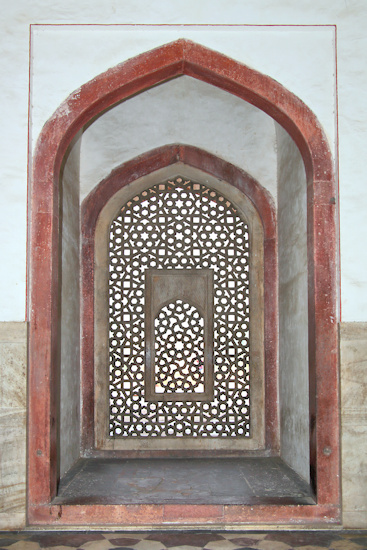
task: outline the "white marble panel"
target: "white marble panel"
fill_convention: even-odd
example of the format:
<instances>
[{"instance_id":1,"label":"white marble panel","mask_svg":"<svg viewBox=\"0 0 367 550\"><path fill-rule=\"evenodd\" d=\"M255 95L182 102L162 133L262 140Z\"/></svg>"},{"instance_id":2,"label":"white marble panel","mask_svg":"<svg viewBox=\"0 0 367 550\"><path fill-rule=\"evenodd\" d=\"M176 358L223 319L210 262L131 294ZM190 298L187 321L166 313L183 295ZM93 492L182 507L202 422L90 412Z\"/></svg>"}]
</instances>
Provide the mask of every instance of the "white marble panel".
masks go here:
<instances>
[{"instance_id":1,"label":"white marble panel","mask_svg":"<svg viewBox=\"0 0 367 550\"><path fill-rule=\"evenodd\" d=\"M0 408L16 408L25 409L26 405L26 341L22 342L2 343L0 340L0 370L1 374L0 393Z\"/></svg>"},{"instance_id":2,"label":"white marble panel","mask_svg":"<svg viewBox=\"0 0 367 550\"><path fill-rule=\"evenodd\" d=\"M342 366L341 371L341 404L343 412L349 411L353 409L359 410L363 409L367 410L367 323L342 323L340 328L341 344L341 362Z\"/></svg>"},{"instance_id":3,"label":"white marble panel","mask_svg":"<svg viewBox=\"0 0 367 550\"><path fill-rule=\"evenodd\" d=\"M19 514L25 512L26 454L26 412L17 410L15 412L11 409L0 409L0 445L1 449L0 470L0 477L1 481L0 490L0 514ZM5 525L0 528L10 528Z\"/></svg>"},{"instance_id":4,"label":"white marble panel","mask_svg":"<svg viewBox=\"0 0 367 550\"><path fill-rule=\"evenodd\" d=\"M343 323L340 328L341 376L342 439L342 485L343 507L343 526L351 528L367 528L367 522L367 323Z\"/></svg>"},{"instance_id":5,"label":"white marble panel","mask_svg":"<svg viewBox=\"0 0 367 550\"><path fill-rule=\"evenodd\" d=\"M21 530L25 527L26 521L26 514L25 509L21 512L17 512L13 513L3 512L0 511L0 530L6 531L13 530Z\"/></svg>"},{"instance_id":6,"label":"white marble panel","mask_svg":"<svg viewBox=\"0 0 367 550\"><path fill-rule=\"evenodd\" d=\"M367 424L361 425L349 425L342 422L342 482L344 527L353 528L367 528Z\"/></svg>"},{"instance_id":7,"label":"white marble panel","mask_svg":"<svg viewBox=\"0 0 367 550\"><path fill-rule=\"evenodd\" d=\"M0 457L0 529L19 529L25 526L26 484L26 360L27 354L26 347L27 323L11 323L0 323L0 446L1 450Z\"/></svg>"}]
</instances>

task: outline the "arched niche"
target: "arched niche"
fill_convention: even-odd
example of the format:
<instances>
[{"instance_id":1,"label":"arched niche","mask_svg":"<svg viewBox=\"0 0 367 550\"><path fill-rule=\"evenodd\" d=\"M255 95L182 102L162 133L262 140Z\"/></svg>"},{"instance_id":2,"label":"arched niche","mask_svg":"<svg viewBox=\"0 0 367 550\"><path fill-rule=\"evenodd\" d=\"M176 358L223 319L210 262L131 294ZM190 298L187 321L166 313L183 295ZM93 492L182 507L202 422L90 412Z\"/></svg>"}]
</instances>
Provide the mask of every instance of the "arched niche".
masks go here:
<instances>
[{"instance_id":1,"label":"arched niche","mask_svg":"<svg viewBox=\"0 0 367 550\"><path fill-rule=\"evenodd\" d=\"M81 213L82 237L82 277L84 310L82 314L82 351L83 379L82 446L90 456L100 456L99 449L109 449L114 457L141 456L127 451L138 448L136 441L126 442L105 438L108 412L106 408L107 380L105 366L108 361L106 336L108 292L106 275L108 271L108 250L103 244L107 242L111 220L123 203L150 186L180 175L194 181L204 182L209 189L216 190L232 202L247 221L251 237L252 263L250 270L250 292L252 303L252 348L254 360L259 366L253 372L254 377L253 396L254 401L253 436L250 441L228 441L221 446L229 451L262 449L275 454L279 453L279 442L277 360L278 353L277 316L277 301L276 214L270 194L249 175L231 164L203 150L191 146L174 144L158 148L119 166L93 190L83 201ZM172 444L169 455L190 456L203 447L203 442L182 441L180 446ZM217 444L210 446L207 442L206 449L218 450L222 447ZM150 446L142 441L141 448L148 450ZM162 445L151 445L152 449L161 449Z\"/></svg>"},{"instance_id":2,"label":"arched niche","mask_svg":"<svg viewBox=\"0 0 367 550\"><path fill-rule=\"evenodd\" d=\"M71 95L44 126L34 156L30 203L31 208L29 270L29 399L28 516L31 523L52 523L59 520L61 510L51 504L57 485L57 407L58 384L57 375L60 307L59 302L59 177L66 153L74 137L91 120L118 102L157 84L181 75L189 76L218 87L254 105L268 114L285 129L301 153L307 181L308 356L309 374L310 454L311 478L317 497L317 505L276 509L277 522L308 521L336 521L339 516L339 435L336 291L336 226L335 203L336 190L331 156L325 136L314 114L297 98L272 79L220 54L185 40L179 40L119 65L87 83L76 93ZM215 506L196 516L196 525L209 520L227 523L265 522L274 521L274 509L265 506L254 511L228 506L219 511ZM107 516L102 505L78 507L64 507L63 520L67 523L83 523L84 514L88 513L89 521L102 523ZM109 507L108 522L129 522L129 511L122 507ZM162 523L161 509L157 508L155 517L149 519L143 505L139 512L138 523ZM181 510L167 511L173 521L180 521ZM277 327L276 311L268 321ZM154 166L154 155L149 162Z\"/></svg>"}]
</instances>

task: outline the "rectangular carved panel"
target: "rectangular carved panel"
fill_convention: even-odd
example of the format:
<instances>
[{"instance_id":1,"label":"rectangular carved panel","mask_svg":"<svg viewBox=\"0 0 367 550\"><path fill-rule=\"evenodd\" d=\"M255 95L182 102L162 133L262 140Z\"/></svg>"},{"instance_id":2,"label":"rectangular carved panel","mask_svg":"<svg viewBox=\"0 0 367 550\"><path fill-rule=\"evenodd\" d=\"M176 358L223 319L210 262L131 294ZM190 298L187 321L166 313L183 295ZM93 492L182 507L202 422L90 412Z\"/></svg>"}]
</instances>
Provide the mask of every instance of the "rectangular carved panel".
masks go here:
<instances>
[{"instance_id":1,"label":"rectangular carved panel","mask_svg":"<svg viewBox=\"0 0 367 550\"><path fill-rule=\"evenodd\" d=\"M146 401L205 401L212 400L214 396L213 383L213 272L209 270L146 270L145 275L145 289L146 311L145 315L146 333L146 352L145 397Z\"/></svg>"}]
</instances>

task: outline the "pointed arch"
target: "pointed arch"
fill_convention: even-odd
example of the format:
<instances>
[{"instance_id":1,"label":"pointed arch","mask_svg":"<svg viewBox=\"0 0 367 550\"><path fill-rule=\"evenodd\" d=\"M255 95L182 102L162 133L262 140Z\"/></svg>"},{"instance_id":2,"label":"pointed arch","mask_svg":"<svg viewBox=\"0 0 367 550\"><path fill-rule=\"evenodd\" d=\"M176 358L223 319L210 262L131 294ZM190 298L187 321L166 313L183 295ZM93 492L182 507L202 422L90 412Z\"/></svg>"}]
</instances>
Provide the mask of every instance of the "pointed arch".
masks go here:
<instances>
[{"instance_id":1,"label":"pointed arch","mask_svg":"<svg viewBox=\"0 0 367 550\"><path fill-rule=\"evenodd\" d=\"M29 270L29 338L28 513L31 522L56 521L58 511L49 505L56 491L56 457L57 453L56 420L56 382L54 371L56 363L58 331L58 274L59 220L58 187L61 163L72 139L91 119L116 103L166 80L182 75L196 78L225 90L260 108L285 128L297 145L302 155L307 175L307 225L308 247L310 402L311 420L311 460L318 506L287 511L287 517L328 521L337 519L340 501L339 470L338 358L336 296L336 192L332 159L326 138L316 117L302 101L271 78L219 53L182 39L140 55L111 69L85 84L68 98L45 124L35 150L30 191ZM229 507L222 522L243 521L243 513ZM261 517L250 514L253 521L262 521ZM70 521L79 521L71 511Z\"/></svg>"}]
</instances>

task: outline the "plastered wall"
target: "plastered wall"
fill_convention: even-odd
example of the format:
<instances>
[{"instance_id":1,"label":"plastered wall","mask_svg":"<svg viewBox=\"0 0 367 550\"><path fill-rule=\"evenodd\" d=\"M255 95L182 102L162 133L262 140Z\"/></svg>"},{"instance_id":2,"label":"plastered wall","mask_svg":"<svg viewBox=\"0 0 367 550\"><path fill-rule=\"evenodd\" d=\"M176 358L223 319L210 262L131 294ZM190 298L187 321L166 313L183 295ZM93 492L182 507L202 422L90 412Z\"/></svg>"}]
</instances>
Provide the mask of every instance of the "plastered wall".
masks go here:
<instances>
[{"instance_id":1,"label":"plastered wall","mask_svg":"<svg viewBox=\"0 0 367 550\"><path fill-rule=\"evenodd\" d=\"M121 103L101 116L85 129L82 136L80 177L81 183L81 201L111 170L126 161L159 146L175 143L189 144L213 153L243 169L249 173L276 197L277 189L277 166L274 121L262 111L231 94L195 79L184 76L157 86Z\"/></svg>"},{"instance_id":2,"label":"plastered wall","mask_svg":"<svg viewBox=\"0 0 367 550\"><path fill-rule=\"evenodd\" d=\"M365 320L367 308L367 272L364 256L358 254L356 230L364 242L367 235L367 223L360 205L366 202L364 151L367 131L364 123L366 76L365 66L366 38L366 6L364 0L338 1L325 0L317 5L305 0L296 3L259 1L246 3L218 1L215 11L204 1L199 9L193 0L177 6L175 2L162 2L152 11L147 3L128 2L118 6L112 1L104 5L98 0L92 0L85 11L82 3L56 1L45 9L43 0L32 4L19 0L4 10L1 44L2 101L1 114L4 131L0 138L4 157L0 171L0 182L2 194L0 235L2 240L0 270L2 284L0 288L1 320L25 320L26 240L28 102L29 84L31 89L31 123L29 131L33 145L44 122L70 92L103 70L141 52L181 36L195 40L240 60L275 78L297 95L316 113L326 131L333 151L338 147L339 157L341 212L341 271L343 318L344 322ZM31 55L32 70L29 81L29 27L30 23L50 26L32 26ZM340 133L338 143L334 134L337 114ZM182 24L204 25L201 27L173 27ZM7 207L8 201L13 205L11 216ZM336 77L339 95L336 102ZM139 23L154 25L139 27ZM11 270L7 268L11 258ZM78 25L67 28L66 24ZM335 63L337 53L337 72Z\"/></svg>"},{"instance_id":3,"label":"plastered wall","mask_svg":"<svg viewBox=\"0 0 367 550\"><path fill-rule=\"evenodd\" d=\"M309 448L308 444L309 424L308 383L308 300L307 277L307 229L306 178L304 166L301 156L293 141L285 131L277 125L278 176L278 226L279 268L279 387L281 442L281 452L283 459L293 467L305 479L309 480Z\"/></svg>"},{"instance_id":4,"label":"plastered wall","mask_svg":"<svg viewBox=\"0 0 367 550\"><path fill-rule=\"evenodd\" d=\"M58 370L60 381L60 400L59 431L61 453L59 459L60 476L64 474L79 457L80 441L80 319L79 304L80 300L79 277L79 250L80 246L79 233L80 224L79 213L80 135L76 137L66 157L62 172L60 192L61 261L59 270L61 314L59 351L60 357L60 364Z\"/></svg>"}]
</instances>

